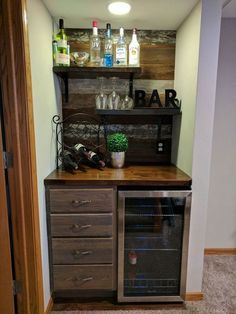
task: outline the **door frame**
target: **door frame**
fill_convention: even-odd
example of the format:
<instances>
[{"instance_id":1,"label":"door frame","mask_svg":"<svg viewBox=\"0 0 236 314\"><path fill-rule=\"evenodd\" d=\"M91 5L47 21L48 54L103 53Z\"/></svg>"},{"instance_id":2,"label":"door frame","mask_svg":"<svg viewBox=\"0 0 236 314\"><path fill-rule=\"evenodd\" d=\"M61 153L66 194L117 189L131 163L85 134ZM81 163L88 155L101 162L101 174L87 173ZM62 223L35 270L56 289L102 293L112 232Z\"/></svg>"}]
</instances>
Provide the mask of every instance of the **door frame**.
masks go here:
<instances>
[{"instance_id":1,"label":"door frame","mask_svg":"<svg viewBox=\"0 0 236 314\"><path fill-rule=\"evenodd\" d=\"M5 171L3 155L2 155L0 159L0 185L1 189L0 206L0 251L1 261L5 261L0 263L0 300L4 300L4 302L0 302L0 313L14 314L14 300L12 283L13 281L12 263L11 254L11 248L9 228L8 209L7 193ZM3 154L3 144L1 114L0 112L0 154Z\"/></svg>"},{"instance_id":2,"label":"door frame","mask_svg":"<svg viewBox=\"0 0 236 314\"><path fill-rule=\"evenodd\" d=\"M11 204L11 215L13 235L13 246L15 277L21 284L21 290L16 296L18 313L21 314L40 314L44 313L42 269L40 238L38 198L36 167L35 138L34 131L30 59L27 27L26 0L0 0L0 34L1 38L0 45L0 64L3 106L4 123L6 142L6 150L12 154L13 166L8 169L8 176L10 200Z\"/></svg>"}]
</instances>

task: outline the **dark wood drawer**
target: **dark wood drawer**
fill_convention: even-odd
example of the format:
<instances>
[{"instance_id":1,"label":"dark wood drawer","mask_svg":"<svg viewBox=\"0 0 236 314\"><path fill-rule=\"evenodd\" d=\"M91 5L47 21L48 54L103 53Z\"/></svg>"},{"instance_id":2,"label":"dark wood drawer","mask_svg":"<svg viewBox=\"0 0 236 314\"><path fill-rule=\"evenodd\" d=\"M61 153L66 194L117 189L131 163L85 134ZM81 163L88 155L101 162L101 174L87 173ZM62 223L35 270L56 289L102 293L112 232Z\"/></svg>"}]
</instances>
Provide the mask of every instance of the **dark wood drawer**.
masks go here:
<instances>
[{"instance_id":1,"label":"dark wood drawer","mask_svg":"<svg viewBox=\"0 0 236 314\"><path fill-rule=\"evenodd\" d=\"M50 206L51 212L73 212L77 213L82 212L112 212L114 205L114 193L113 189L50 189Z\"/></svg>"},{"instance_id":2,"label":"dark wood drawer","mask_svg":"<svg viewBox=\"0 0 236 314\"><path fill-rule=\"evenodd\" d=\"M52 239L52 243L53 263L56 264L99 264L112 263L112 244L113 240L111 238L109 239L100 238L96 239L90 238L85 239L79 238L73 238L69 239Z\"/></svg>"},{"instance_id":3,"label":"dark wood drawer","mask_svg":"<svg viewBox=\"0 0 236 314\"><path fill-rule=\"evenodd\" d=\"M112 236L112 214L51 214L51 232L52 236L57 237L65 237L63 236L74 237L80 236L82 237L86 236L91 237L93 236L98 237L107 237Z\"/></svg>"},{"instance_id":4,"label":"dark wood drawer","mask_svg":"<svg viewBox=\"0 0 236 314\"><path fill-rule=\"evenodd\" d=\"M113 265L84 265L76 266L78 265L66 266L57 265L53 267L54 281L54 290L58 291L61 290L87 290L91 289L112 290L113 288Z\"/></svg>"}]
</instances>

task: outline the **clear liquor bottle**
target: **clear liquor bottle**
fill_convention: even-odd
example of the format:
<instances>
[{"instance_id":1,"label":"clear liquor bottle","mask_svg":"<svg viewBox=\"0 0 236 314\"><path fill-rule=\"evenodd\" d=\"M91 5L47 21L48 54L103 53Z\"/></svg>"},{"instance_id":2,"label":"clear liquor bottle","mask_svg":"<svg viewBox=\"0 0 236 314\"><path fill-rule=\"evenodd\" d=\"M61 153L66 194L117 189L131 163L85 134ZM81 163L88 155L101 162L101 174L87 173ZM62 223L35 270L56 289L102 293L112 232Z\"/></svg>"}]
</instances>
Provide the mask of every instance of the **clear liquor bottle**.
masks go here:
<instances>
[{"instance_id":1,"label":"clear liquor bottle","mask_svg":"<svg viewBox=\"0 0 236 314\"><path fill-rule=\"evenodd\" d=\"M106 24L106 34L104 48L104 66L107 67L112 67L113 63L113 46L111 34L111 24L107 23L109 24Z\"/></svg>"},{"instance_id":2,"label":"clear liquor bottle","mask_svg":"<svg viewBox=\"0 0 236 314\"><path fill-rule=\"evenodd\" d=\"M129 65L136 66L140 66L140 47L139 43L137 39L137 36L136 29L133 29L133 32L132 39L129 45Z\"/></svg>"},{"instance_id":3,"label":"clear liquor bottle","mask_svg":"<svg viewBox=\"0 0 236 314\"><path fill-rule=\"evenodd\" d=\"M127 64L127 46L124 35L124 28L120 28L120 33L118 41L116 45L116 52L115 57L116 55L116 62L115 60L116 65L122 66L126 66Z\"/></svg>"},{"instance_id":4,"label":"clear liquor bottle","mask_svg":"<svg viewBox=\"0 0 236 314\"><path fill-rule=\"evenodd\" d=\"M101 43L100 39L98 35L97 21L93 21L92 25L93 27L93 33L90 39L90 60L91 64L96 65L100 65L101 63L101 55L100 57L101 49Z\"/></svg>"}]
</instances>

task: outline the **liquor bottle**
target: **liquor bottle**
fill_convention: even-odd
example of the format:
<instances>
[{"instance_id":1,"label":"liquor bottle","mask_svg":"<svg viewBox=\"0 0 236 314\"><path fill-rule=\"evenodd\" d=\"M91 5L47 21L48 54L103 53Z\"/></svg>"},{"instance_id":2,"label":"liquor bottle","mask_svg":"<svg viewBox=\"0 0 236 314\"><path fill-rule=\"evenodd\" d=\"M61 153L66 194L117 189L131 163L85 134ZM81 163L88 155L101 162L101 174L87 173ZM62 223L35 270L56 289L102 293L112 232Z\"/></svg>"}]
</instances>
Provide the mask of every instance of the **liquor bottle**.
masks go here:
<instances>
[{"instance_id":1,"label":"liquor bottle","mask_svg":"<svg viewBox=\"0 0 236 314\"><path fill-rule=\"evenodd\" d=\"M136 29L133 29L132 39L129 45L129 65L135 66L139 66L140 64L140 47L139 43L137 39L137 36Z\"/></svg>"},{"instance_id":2,"label":"liquor bottle","mask_svg":"<svg viewBox=\"0 0 236 314\"><path fill-rule=\"evenodd\" d=\"M101 55L100 57L101 49L101 43L100 39L98 35L97 21L93 21L92 25L93 27L93 33L90 39L90 62L95 65L100 65L101 61Z\"/></svg>"},{"instance_id":3,"label":"liquor bottle","mask_svg":"<svg viewBox=\"0 0 236 314\"><path fill-rule=\"evenodd\" d=\"M124 29L122 28L120 28L120 33L118 41L116 45L116 51L115 55L116 59L116 65L122 66L126 66L127 64L127 46L125 40L124 33Z\"/></svg>"},{"instance_id":4,"label":"liquor bottle","mask_svg":"<svg viewBox=\"0 0 236 314\"><path fill-rule=\"evenodd\" d=\"M105 167L105 162L102 160L101 159L98 155L99 154L94 153L93 151L89 151L88 153L89 157L89 159L92 163L96 164L94 165L100 168L103 167L101 168Z\"/></svg>"},{"instance_id":5,"label":"liquor bottle","mask_svg":"<svg viewBox=\"0 0 236 314\"><path fill-rule=\"evenodd\" d=\"M64 150L63 153L60 154L60 156L62 160L64 169L69 172L72 173L79 168L77 163L76 160L71 152L67 150Z\"/></svg>"},{"instance_id":6,"label":"liquor bottle","mask_svg":"<svg viewBox=\"0 0 236 314\"><path fill-rule=\"evenodd\" d=\"M104 48L104 66L107 67L112 67L113 63L113 48L111 34L111 24L107 23L109 24L106 24L106 34Z\"/></svg>"},{"instance_id":7,"label":"liquor bottle","mask_svg":"<svg viewBox=\"0 0 236 314\"><path fill-rule=\"evenodd\" d=\"M67 66L69 65L68 58L69 58L68 51L67 41L67 37L64 30L64 23L63 19L59 19L59 31L56 36L57 45L56 64L60 66Z\"/></svg>"}]
</instances>

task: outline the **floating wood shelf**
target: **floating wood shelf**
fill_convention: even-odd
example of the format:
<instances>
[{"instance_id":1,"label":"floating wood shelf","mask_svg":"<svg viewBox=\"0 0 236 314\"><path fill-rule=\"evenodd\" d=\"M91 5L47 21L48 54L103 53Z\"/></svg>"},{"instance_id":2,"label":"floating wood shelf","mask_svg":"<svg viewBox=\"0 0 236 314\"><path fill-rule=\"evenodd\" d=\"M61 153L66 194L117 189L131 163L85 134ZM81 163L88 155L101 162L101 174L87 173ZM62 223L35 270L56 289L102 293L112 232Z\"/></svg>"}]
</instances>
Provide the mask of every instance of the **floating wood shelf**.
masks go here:
<instances>
[{"instance_id":1,"label":"floating wood shelf","mask_svg":"<svg viewBox=\"0 0 236 314\"><path fill-rule=\"evenodd\" d=\"M137 108L130 110L109 110L97 109L96 112L98 115L115 116L134 116L143 115L147 116L152 115L150 116L157 115L176 115L181 113L181 112L180 108L174 108L164 107L162 108Z\"/></svg>"},{"instance_id":2,"label":"floating wood shelf","mask_svg":"<svg viewBox=\"0 0 236 314\"><path fill-rule=\"evenodd\" d=\"M133 92L133 81L134 77L138 77L141 72L141 68L139 67L122 66L118 67L110 67L112 68L105 67L83 66L85 67L73 66L68 67L58 66L53 66L53 72L63 79L65 86L65 101L68 102L69 94L68 79L82 78L87 79L92 78L96 78L100 76L109 77L116 77L129 79L129 95L132 96Z\"/></svg>"},{"instance_id":3,"label":"floating wood shelf","mask_svg":"<svg viewBox=\"0 0 236 314\"><path fill-rule=\"evenodd\" d=\"M63 78L65 77L70 78L96 78L99 76L103 76L108 77L117 76L121 78L130 78L131 76L136 77L141 73L141 68L139 67L132 67L128 66L126 67L122 66L118 67L102 67L86 66L82 67L76 66L65 67L61 66L54 66L53 69L54 73L58 75Z\"/></svg>"}]
</instances>

